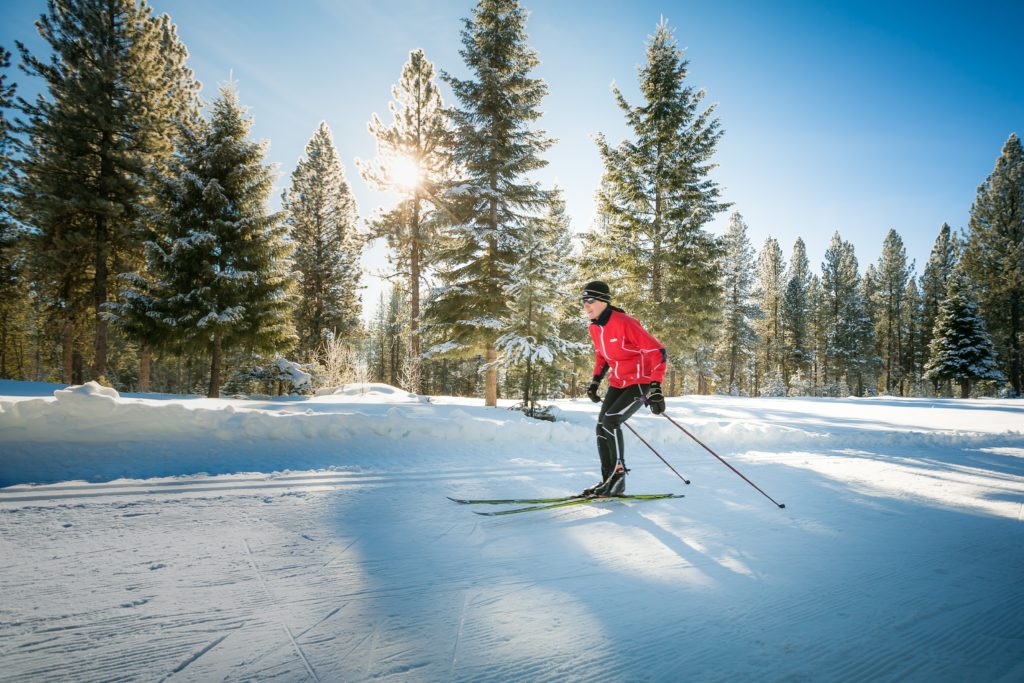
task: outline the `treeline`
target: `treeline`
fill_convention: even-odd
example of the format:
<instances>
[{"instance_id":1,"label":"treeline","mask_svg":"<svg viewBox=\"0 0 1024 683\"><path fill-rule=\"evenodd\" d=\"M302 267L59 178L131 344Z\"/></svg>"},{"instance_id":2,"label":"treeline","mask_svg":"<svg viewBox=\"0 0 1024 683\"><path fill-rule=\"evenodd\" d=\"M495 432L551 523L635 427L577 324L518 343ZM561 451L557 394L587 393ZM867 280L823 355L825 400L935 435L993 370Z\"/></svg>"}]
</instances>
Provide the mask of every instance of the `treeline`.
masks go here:
<instances>
[{"instance_id":1,"label":"treeline","mask_svg":"<svg viewBox=\"0 0 1024 683\"><path fill-rule=\"evenodd\" d=\"M0 47L0 377L76 383L94 379L128 391L264 393L300 388L290 359L302 363L318 386L375 379L422 393L518 398L527 409L539 399L578 394L590 377L589 340L577 300L579 283L598 278L611 282L617 303L639 318L670 348L670 394L724 392L752 395L921 395L1020 392L1024 257L1024 170L1020 141L1011 136L971 210L970 224L959 235L944 224L920 278L896 231L889 231L879 262L860 270L852 245L836 234L816 274L799 239L787 261L777 240L768 239L755 257L738 212L721 238L707 230L715 216L731 208L709 176L722 131L713 106L686 81L688 64L666 22L657 26L638 74L644 102L634 104L612 91L631 132L625 141L596 140L604 168L596 224L580 236L573 231L558 187L544 187L534 178L554 140L537 126L547 85L533 75L539 59L527 42L525 9L512 0L481 0L463 24L461 53L467 78L436 70L422 50L413 50L391 91L390 122L372 114L367 127L378 143L375 158L355 161L361 180L402 198L393 208L363 222L330 129L323 122L313 133L276 213L268 210L273 176L262 145L249 139L251 121L230 84L205 107L172 20L133 0L53 0L36 26L53 53L44 59L17 43L22 70L45 86L32 102L17 96L9 52ZM392 284L367 325L362 324L360 257L372 239L387 240ZM438 81L446 82L455 101L443 103Z\"/></svg>"}]
</instances>

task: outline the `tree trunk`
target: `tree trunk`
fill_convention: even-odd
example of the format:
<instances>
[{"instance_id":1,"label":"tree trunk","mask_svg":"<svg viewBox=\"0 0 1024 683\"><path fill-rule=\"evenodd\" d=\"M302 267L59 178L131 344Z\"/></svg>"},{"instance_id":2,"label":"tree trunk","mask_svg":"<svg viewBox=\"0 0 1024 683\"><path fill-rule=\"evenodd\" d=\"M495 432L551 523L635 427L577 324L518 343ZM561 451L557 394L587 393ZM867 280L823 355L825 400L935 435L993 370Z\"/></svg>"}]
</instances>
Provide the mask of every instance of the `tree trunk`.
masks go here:
<instances>
[{"instance_id":1,"label":"tree trunk","mask_svg":"<svg viewBox=\"0 0 1024 683\"><path fill-rule=\"evenodd\" d=\"M420 339L419 328L420 306L420 251L419 220L420 207L419 190L417 186L413 209L413 219L411 227L411 233L412 245L410 257L410 355L409 359L410 367L409 379L410 383L408 390L416 394L420 394L422 390L420 367Z\"/></svg>"},{"instance_id":2,"label":"tree trunk","mask_svg":"<svg viewBox=\"0 0 1024 683\"><path fill-rule=\"evenodd\" d=\"M152 352L148 344L142 344L140 351L139 384L138 388L141 393L149 392L150 382L150 366L152 358Z\"/></svg>"},{"instance_id":3,"label":"tree trunk","mask_svg":"<svg viewBox=\"0 0 1024 683\"><path fill-rule=\"evenodd\" d=\"M214 333L212 345L212 353L210 377L210 381L208 393L208 398L219 398L219 394L221 379L221 334L219 331Z\"/></svg>"},{"instance_id":4,"label":"tree trunk","mask_svg":"<svg viewBox=\"0 0 1024 683\"><path fill-rule=\"evenodd\" d=\"M970 394L971 386L971 380L967 379L961 379L960 382L961 398L965 399L969 398Z\"/></svg>"},{"instance_id":5,"label":"tree trunk","mask_svg":"<svg viewBox=\"0 0 1024 683\"><path fill-rule=\"evenodd\" d=\"M63 322L62 345L62 381L66 384L73 384L73 359L75 338L74 331L74 324L69 315L65 312L65 318Z\"/></svg>"},{"instance_id":6,"label":"tree trunk","mask_svg":"<svg viewBox=\"0 0 1024 683\"><path fill-rule=\"evenodd\" d=\"M488 365L485 375L485 407L496 407L497 401L497 367L496 363L497 353L496 348L493 342L489 342L486 347L486 361Z\"/></svg>"}]
</instances>

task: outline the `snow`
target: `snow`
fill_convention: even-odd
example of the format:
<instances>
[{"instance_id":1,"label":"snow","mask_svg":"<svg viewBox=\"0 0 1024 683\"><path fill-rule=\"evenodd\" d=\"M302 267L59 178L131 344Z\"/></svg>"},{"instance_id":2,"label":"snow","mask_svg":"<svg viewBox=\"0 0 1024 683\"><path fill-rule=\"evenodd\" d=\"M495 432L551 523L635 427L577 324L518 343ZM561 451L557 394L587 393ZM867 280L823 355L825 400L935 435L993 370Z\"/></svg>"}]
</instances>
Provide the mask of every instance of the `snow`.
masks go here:
<instances>
[{"instance_id":1,"label":"snow","mask_svg":"<svg viewBox=\"0 0 1024 683\"><path fill-rule=\"evenodd\" d=\"M556 402L554 424L469 399L416 396L387 385L349 385L315 396L254 400L123 394L92 384L74 387L4 381L0 391L0 681L205 680L435 681L822 680L1016 681L1024 677L1020 644L1024 638L1024 402L1008 400L738 398L725 396L669 398L668 413L787 508L781 511L668 422L642 409L629 423L693 483L687 487L627 431L630 491L685 493L677 500L608 503L486 519L444 497L560 496L596 482L598 467L592 441L597 406L586 400Z\"/></svg>"}]
</instances>

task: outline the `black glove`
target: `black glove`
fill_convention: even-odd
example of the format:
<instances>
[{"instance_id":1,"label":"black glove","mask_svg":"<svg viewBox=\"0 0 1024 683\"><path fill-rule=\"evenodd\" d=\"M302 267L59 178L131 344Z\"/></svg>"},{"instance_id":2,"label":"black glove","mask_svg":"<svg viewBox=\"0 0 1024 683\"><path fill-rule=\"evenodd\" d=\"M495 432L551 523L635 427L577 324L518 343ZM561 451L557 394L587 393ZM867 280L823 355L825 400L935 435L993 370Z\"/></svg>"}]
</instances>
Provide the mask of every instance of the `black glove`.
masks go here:
<instances>
[{"instance_id":1,"label":"black glove","mask_svg":"<svg viewBox=\"0 0 1024 683\"><path fill-rule=\"evenodd\" d=\"M594 378L589 385L586 393L590 400L596 403L600 403L602 399L597 392L600 385L600 378Z\"/></svg>"},{"instance_id":2,"label":"black glove","mask_svg":"<svg viewBox=\"0 0 1024 683\"><path fill-rule=\"evenodd\" d=\"M648 406L653 414L658 415L662 414L665 410L665 401L660 382L654 381L650 383L646 396Z\"/></svg>"}]
</instances>

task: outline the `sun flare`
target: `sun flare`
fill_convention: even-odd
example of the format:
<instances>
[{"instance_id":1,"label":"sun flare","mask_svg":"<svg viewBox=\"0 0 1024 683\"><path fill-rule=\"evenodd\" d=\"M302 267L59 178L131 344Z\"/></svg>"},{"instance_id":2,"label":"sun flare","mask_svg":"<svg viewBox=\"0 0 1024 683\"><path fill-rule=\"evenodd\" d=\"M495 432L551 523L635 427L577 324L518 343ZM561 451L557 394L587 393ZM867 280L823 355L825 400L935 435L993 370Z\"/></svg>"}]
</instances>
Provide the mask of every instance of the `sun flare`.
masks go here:
<instances>
[{"instance_id":1,"label":"sun flare","mask_svg":"<svg viewBox=\"0 0 1024 683\"><path fill-rule=\"evenodd\" d=\"M405 190L411 190L415 188L420 184L422 175L418 163L414 159L403 155L394 157L389 164L389 174L392 180L396 185Z\"/></svg>"}]
</instances>

